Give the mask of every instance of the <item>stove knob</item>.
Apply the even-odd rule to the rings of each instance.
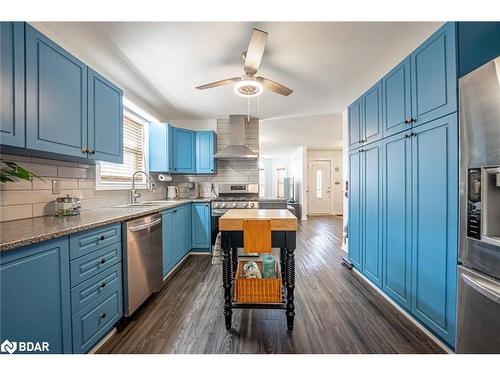
[[[252,202],[250,204],[250,208],[254,208],[255,204],[256,203]]]
[[[237,207],[237,203],[232,203],[232,208],[236,208]]]
[[[226,204],[225,203],[221,203],[220,206],[221,208],[225,208],[226,206]]]
[[[243,208],[248,208],[249,204],[248,202],[245,202],[243,206],[245,207]]]

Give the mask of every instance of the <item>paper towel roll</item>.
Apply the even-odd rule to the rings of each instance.
[[[158,180],[162,182],[167,182],[172,181],[172,176],[168,175],[159,174],[158,176]]]

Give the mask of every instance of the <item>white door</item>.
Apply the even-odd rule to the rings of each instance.
[[[309,176],[308,203],[309,203],[308,214],[331,214],[331,161],[321,161],[310,161],[308,166]]]

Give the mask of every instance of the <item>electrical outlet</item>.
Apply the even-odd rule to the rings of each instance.
[[[52,194],[55,195],[59,195],[61,192],[61,181],[59,180],[52,180]]]

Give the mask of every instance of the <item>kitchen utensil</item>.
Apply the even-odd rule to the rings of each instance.
[[[55,202],[55,216],[70,216],[79,215],[81,207],[81,203],[79,197],[71,197],[69,194],[64,197],[58,197]]]

